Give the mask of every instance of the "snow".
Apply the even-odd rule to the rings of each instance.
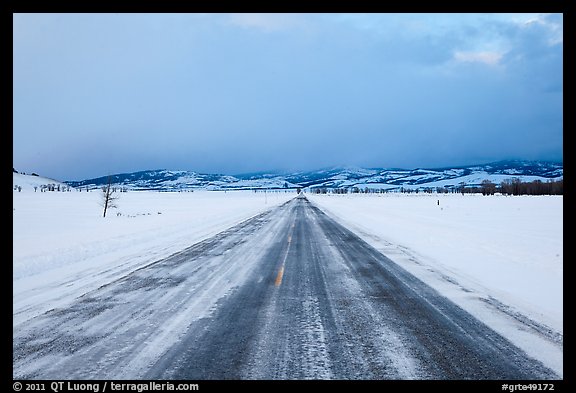
[[[390,194],[308,194],[309,200],[403,267],[508,338],[528,353],[538,358],[561,375],[562,370],[563,302],[563,196],[484,196],[477,194]],[[537,333],[528,331],[519,321],[534,326]]]
[[[562,375],[563,369],[563,196],[516,197],[449,194],[308,194],[310,200],[394,261],[421,279]],[[110,210],[106,218],[102,218],[101,191],[35,192],[33,186],[57,182],[39,177],[14,174],[14,184],[22,185],[22,191],[13,190],[13,329],[49,310],[70,304],[79,297],[160,259],[173,254],[294,197],[295,192],[211,191],[179,192],[133,191],[119,194],[118,208]]]
[[[335,175],[326,180],[314,185],[313,187],[335,187],[346,188],[355,187],[361,189],[367,188],[377,190],[389,190],[402,188],[413,190],[425,188],[435,189],[439,187],[453,187],[461,185],[469,186],[480,185],[484,179],[498,185],[506,181],[511,181],[516,178],[524,182],[532,182],[536,180],[546,183],[551,180],[558,181],[564,179],[562,170],[555,172],[558,177],[553,178],[533,175],[520,174],[520,170],[505,170],[511,173],[502,174],[489,173],[479,168],[473,168],[474,172],[464,175],[464,169],[431,170],[421,169],[411,171],[407,170],[394,171],[390,170],[373,175],[365,174],[365,177],[357,178],[346,172]]]
[[[54,184],[56,186],[66,187],[68,186],[64,183],[56,180],[38,176],[28,175],[17,173],[13,173],[13,186],[20,186],[24,189],[33,190],[36,186],[39,192],[40,187],[44,185]]]
[[[56,307],[64,307],[80,296],[128,274],[136,269],[173,254],[294,197],[294,192],[212,191],[180,192],[159,192],[143,191],[118,193],[117,208],[109,211],[106,218],[102,217],[102,196],[100,191],[34,192],[33,186],[23,186],[21,193],[13,190],[13,327]],[[25,184],[22,178],[19,184]]]
[[[385,179],[380,176],[361,179],[361,183],[356,184],[350,180],[346,185],[360,188],[385,189],[398,188],[401,186],[406,189],[417,189],[425,187],[433,188],[442,187],[450,187],[457,186],[461,184],[470,185],[480,185],[484,180],[488,180],[498,185],[505,181],[510,181],[516,177],[520,178],[524,182],[531,182],[537,180],[545,183],[551,180],[559,180],[563,178],[562,176],[555,178],[546,178],[541,176],[529,175],[493,174],[483,171],[479,171],[466,175],[452,171],[447,171],[443,173],[438,172],[426,171],[421,170],[416,174],[401,173],[396,176],[390,176]],[[372,183],[384,180],[388,183]],[[446,178],[447,174],[451,176]]]

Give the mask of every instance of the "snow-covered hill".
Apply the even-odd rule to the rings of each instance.
[[[429,169],[423,168],[414,169],[356,168],[332,168],[313,171],[292,173],[273,173],[265,172],[235,175],[213,174],[205,174],[189,171],[161,169],[111,175],[111,180],[114,185],[135,190],[160,190],[167,191],[197,189],[219,190],[242,189],[276,189],[304,187],[348,188],[352,187],[380,189],[406,189],[446,187],[477,186],[484,180],[489,180],[496,184],[515,178],[525,182],[540,180],[544,182],[551,180],[559,180],[563,178],[563,165],[559,163],[532,161],[500,161],[481,165]],[[66,181],[65,183],[73,187],[92,188],[100,187],[108,182],[108,176],[80,181]]]
[[[63,190],[70,188],[68,184],[60,181],[44,177],[39,176],[35,174],[30,175],[21,173],[13,172],[13,191],[25,190],[27,191],[31,190],[35,190],[39,192],[44,189],[48,189],[48,187],[54,187],[54,189]]]
[[[295,188],[300,186],[288,181],[284,176],[276,175],[263,175],[255,177],[254,175],[234,176],[219,174],[203,174],[191,171],[173,170],[150,170],[128,173],[111,175],[110,180],[113,185],[133,190],[149,190],[172,191],[195,189],[217,190],[238,189],[268,189]],[[80,181],[67,181],[66,183],[75,188],[95,188],[107,184],[108,176]]]
[[[539,180],[545,182],[549,180],[559,180],[563,178],[563,165],[559,163],[524,161],[501,161],[494,163],[464,167],[454,167],[430,169],[378,169],[366,170],[362,169],[355,171],[348,169],[331,173],[327,172],[328,177],[324,179],[316,178],[309,185],[315,187],[340,188],[356,187],[362,189],[366,188],[381,189],[397,189],[401,187],[405,189],[415,189],[443,187],[450,188],[463,186],[479,186],[484,179],[499,185],[502,181],[518,178],[524,182]]]

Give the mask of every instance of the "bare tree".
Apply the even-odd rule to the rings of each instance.
[[[102,193],[104,211],[103,209],[103,217],[106,217],[106,213],[108,209],[117,208],[116,201],[120,196],[115,195],[115,188],[111,188],[111,178],[112,177],[108,176],[108,181],[106,186],[102,187],[103,195]]]
[[[481,182],[481,191],[483,195],[494,195],[494,194],[496,190],[496,184],[487,179]]]

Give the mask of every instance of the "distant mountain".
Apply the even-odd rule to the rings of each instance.
[[[233,175],[215,174],[203,174],[191,171],[151,170],[111,175],[111,182],[116,186],[134,190],[146,190],[173,191],[193,189],[221,190],[244,189],[281,189],[302,187],[351,188],[350,187],[383,189],[445,187],[450,188],[462,185],[471,186],[479,185],[483,180],[489,180],[497,184],[513,178],[519,178],[523,181],[541,180],[542,181],[563,179],[563,163],[534,161],[508,160],[479,165],[454,167],[405,169],[363,168],[340,167],[293,173],[275,173],[263,172]],[[65,183],[73,187],[96,188],[108,183],[108,175],[98,178],[79,181],[66,181]]]
[[[191,189],[223,190],[226,189],[253,189],[276,188],[292,188],[299,186],[289,182],[281,176],[273,175],[268,175],[254,176],[254,174],[237,177],[229,175],[219,174],[203,174],[191,171],[175,171],[162,169],[160,170],[150,170],[131,173],[118,174],[110,176],[112,184],[134,190],[146,190],[173,191]],[[108,176],[104,176],[98,178],[80,181],[67,181],[66,183],[75,188],[80,187],[91,188],[104,186],[108,181]]]

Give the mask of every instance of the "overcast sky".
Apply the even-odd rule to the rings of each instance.
[[[563,135],[563,16],[559,14],[13,14],[13,164],[16,169],[62,180],[77,180],[148,169],[168,169],[233,174],[264,170],[303,170],[334,166],[395,167],[411,168],[474,164],[512,158],[562,161]]]

